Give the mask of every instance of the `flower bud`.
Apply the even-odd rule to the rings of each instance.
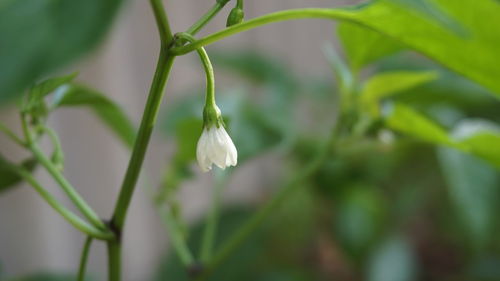
[[[241,8],[237,7],[234,7],[230,12],[229,17],[228,15],[226,26],[229,27],[233,25],[238,24],[242,22],[244,18],[244,12]]]

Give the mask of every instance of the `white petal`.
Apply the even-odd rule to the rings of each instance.
[[[213,163],[222,169],[224,169],[229,166],[235,166],[237,163],[237,151],[230,137],[223,127],[215,128],[217,127],[211,127],[207,129],[204,128],[197,145],[197,157],[198,163],[203,171],[209,171]]]
[[[208,135],[206,130],[204,129],[201,136],[200,137],[197,144],[197,153],[196,151],[197,156],[197,160],[199,165],[203,172],[207,172],[211,170],[212,166],[212,163],[208,157],[207,153],[207,149]]]

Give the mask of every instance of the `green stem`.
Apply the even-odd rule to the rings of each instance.
[[[158,208],[159,212],[163,219],[167,227],[167,232],[168,230],[170,236],[170,240],[172,244],[174,249],[183,265],[187,267],[194,264],[194,259],[188,247],[183,234],[180,229],[180,227],[172,213],[165,204]]]
[[[112,232],[106,231],[102,231],[87,223],[65,207],[54,197],[44,188],[40,185],[36,179],[32,176],[30,172],[22,168],[16,166],[12,166],[12,169],[15,171],[31,185],[34,187],[34,188],[49,205],[72,225],[79,230],[95,238],[105,240],[111,240],[114,236]]]
[[[36,158],[47,170],[61,187],[71,200],[81,212],[92,224],[98,228],[103,230],[108,229],[99,217],[94,211],[84,200],[78,193],[75,189],[65,178],[50,160],[46,156],[35,142],[29,144],[31,150]]]
[[[108,256],[108,281],[120,281],[121,279],[121,244],[120,240],[111,240],[107,242]]]
[[[216,106],[215,99],[215,80],[213,67],[206,51],[203,47],[199,47],[201,48],[196,49],[202,63],[206,76],[206,99],[205,106],[209,105]],[[195,42],[196,40],[188,33],[181,32],[176,34],[178,38],[186,40],[189,42]]]
[[[0,132],[2,132],[6,134],[9,138],[18,144],[23,147],[27,147],[26,146],[25,142],[18,137],[15,133],[6,126],[4,124],[0,123]]]
[[[163,47],[164,46],[168,46],[168,43],[172,42],[172,37],[173,37],[169,23],[167,13],[166,15],[165,10],[162,3],[162,0],[150,0],[150,4],[151,4],[159,32],[160,38]]]
[[[62,165],[64,165],[64,155],[60,140],[59,139],[56,133],[53,129],[44,126],[43,128],[42,126],[42,130],[47,133],[51,140],[53,147],[53,160],[55,155],[58,162],[57,164]]]
[[[219,215],[219,211],[221,195],[226,183],[226,172],[222,171],[216,174],[216,181],[214,189],[211,209],[207,219],[203,235],[201,248],[200,255],[200,260],[205,263],[210,261],[212,254],[216,235],[216,231]]]
[[[167,53],[167,47],[171,44],[173,36],[170,29],[167,15],[163,7],[161,0],[151,0],[150,2],[154,13],[160,35],[161,45],[158,61],[141,122],[132,153],[116,204],[110,225],[117,237],[115,241],[108,241],[108,249],[109,281],[119,281],[121,272],[121,237],[129,205],[133,195],[142,166],[150,139],[155,125],[163,96],[164,88],[175,58]]]
[[[243,10],[244,6],[244,1],[242,0],[237,0],[237,4],[236,7]]]
[[[85,241],[82,251],[79,268],[78,274],[77,281],[84,281],[85,277],[86,267],[91,244],[92,244],[93,238],[90,236],[88,236]]]
[[[218,2],[216,2],[212,8],[208,11],[196,22],[189,28],[186,32],[192,35],[194,35],[206,25],[224,6],[224,5]]]
[[[216,32],[187,45],[170,49],[170,53],[173,55],[182,55],[188,53],[201,47],[223,39],[229,36],[270,23],[291,20],[307,18],[338,19],[355,21],[352,15],[348,10],[342,10],[315,8],[308,8],[306,9],[300,9],[288,10],[272,13],[243,22],[229,27],[223,30]]]

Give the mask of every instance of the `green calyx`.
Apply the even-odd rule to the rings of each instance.
[[[219,109],[216,104],[206,104],[203,111],[203,127],[208,129],[209,128],[213,126],[216,126],[216,128],[221,128],[219,127],[224,126],[224,122]]]
[[[228,16],[226,26],[229,27],[233,25],[238,24],[242,22],[244,18],[244,11],[240,7],[236,7],[231,10],[229,15]]]

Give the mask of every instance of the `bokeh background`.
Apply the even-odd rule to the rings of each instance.
[[[78,80],[102,91],[121,104],[138,125],[156,63],[159,41],[153,15],[148,1],[138,0],[125,3],[104,42],[97,49],[61,73],[79,71]],[[0,258],[3,270],[7,276],[40,271],[75,271],[78,265],[80,249],[85,238],[54,213],[52,209],[27,185],[0,196]],[[103,216],[111,215],[130,153],[100,122],[97,118],[84,109],[69,109],[50,117],[50,123],[60,135],[67,161],[65,173],[91,205]],[[241,34],[208,48],[209,51],[237,48],[245,50],[256,50],[286,61],[299,73],[327,76],[331,73],[321,51],[321,45],[333,41],[333,23],[319,20],[304,20],[276,24]],[[143,280],[152,275],[157,262],[168,246],[168,237],[161,222],[152,205],[146,189],[141,184],[134,198],[126,228],[124,258],[125,280]],[[204,75],[195,54],[178,58],[168,84],[165,105],[172,103],[188,90],[195,90],[202,94],[204,90]],[[185,184],[181,196],[186,216],[191,220],[198,218],[210,202],[211,175],[201,175],[196,179]],[[256,198],[262,182],[274,177],[268,167],[253,163],[227,193],[228,200],[250,201]],[[212,6],[211,1],[165,1],[173,31],[180,31],[187,28]],[[248,18],[287,8],[316,7],[328,7],[356,2],[352,1],[302,1],[278,0],[270,1],[258,0],[245,2],[245,10]],[[173,155],[174,143],[157,130],[146,163],[145,175],[151,178],[151,182],[158,182],[163,166]],[[92,250],[88,270],[105,277],[106,267],[105,244],[96,243]],[[234,76],[226,79],[223,71],[216,73],[217,88],[238,86]],[[1,114],[2,121],[18,126],[16,108],[3,108]],[[219,16],[201,34],[207,34],[225,26],[225,16]],[[11,155],[23,152],[2,137],[1,142],[2,151]],[[65,196],[54,185],[47,175],[40,173],[49,188],[63,200]],[[229,4],[221,14],[231,9]]]
[[[302,189],[289,199],[216,274],[213,280],[353,280],[393,281],[428,280],[500,280],[500,248],[496,218],[500,188],[498,171],[482,160],[400,135],[375,123],[373,130],[362,136],[345,139],[338,150]],[[343,52],[336,35],[336,24],[329,21],[307,19],[274,24],[240,34],[208,47],[215,67],[218,96],[222,111],[228,112],[230,128],[240,123],[243,132],[232,131],[241,157],[248,159],[232,171],[223,194],[224,210],[222,214],[220,236],[224,237],[259,205],[311,160],[315,150],[329,134],[338,110],[338,85],[334,76],[328,50],[336,49],[342,57]],[[169,236],[162,221],[152,203],[152,192],[162,181],[164,173],[173,167],[180,138],[175,137],[177,121],[182,122],[202,102],[204,90],[204,74],[195,53],[177,59],[168,83],[159,125],[152,140],[140,183],[133,199],[124,234],[124,280],[187,280],[169,246]],[[159,44],[155,23],[148,1],[130,0],[123,5],[106,39],[96,50],[59,73],[80,72],[77,81],[101,91],[121,105],[137,126],[140,119],[154,70]],[[2,276],[7,278],[42,272],[76,272],[84,237],[61,218],[29,187],[23,185],[0,195],[0,260]],[[91,206],[104,217],[111,215],[130,154],[129,150],[87,109],[67,108],[50,115],[49,124],[59,133],[66,156],[65,174]],[[382,71],[401,70],[435,70],[441,77],[431,84],[404,91],[399,98],[437,120],[444,128],[451,128],[464,118],[469,117],[500,121],[499,104],[486,90],[444,69],[422,56],[410,51],[403,51],[379,61],[361,73],[361,80]],[[195,245],[200,221],[209,209],[215,182],[212,173],[202,174],[193,162],[179,187],[177,197],[182,207],[182,215],[193,228],[190,237]],[[359,3],[353,0],[255,0],[244,3],[247,18],[285,9],[309,7],[330,7]],[[169,0],[165,2],[173,31],[183,31],[212,5],[211,1]],[[104,244],[96,242],[91,251],[88,270],[96,280],[104,280],[106,275],[106,253]],[[2,106],[0,119],[20,132],[16,107]],[[12,158],[22,159],[27,154],[1,136],[0,143],[2,153]],[[39,169],[36,174],[54,194],[69,205],[50,177]],[[201,34],[207,34],[225,26],[225,16],[218,16]],[[256,102],[244,107],[249,116],[238,121],[234,112],[242,109],[234,104],[243,102]],[[220,14],[226,14],[233,5],[229,5]],[[49,142],[45,139],[43,144],[48,150]]]

